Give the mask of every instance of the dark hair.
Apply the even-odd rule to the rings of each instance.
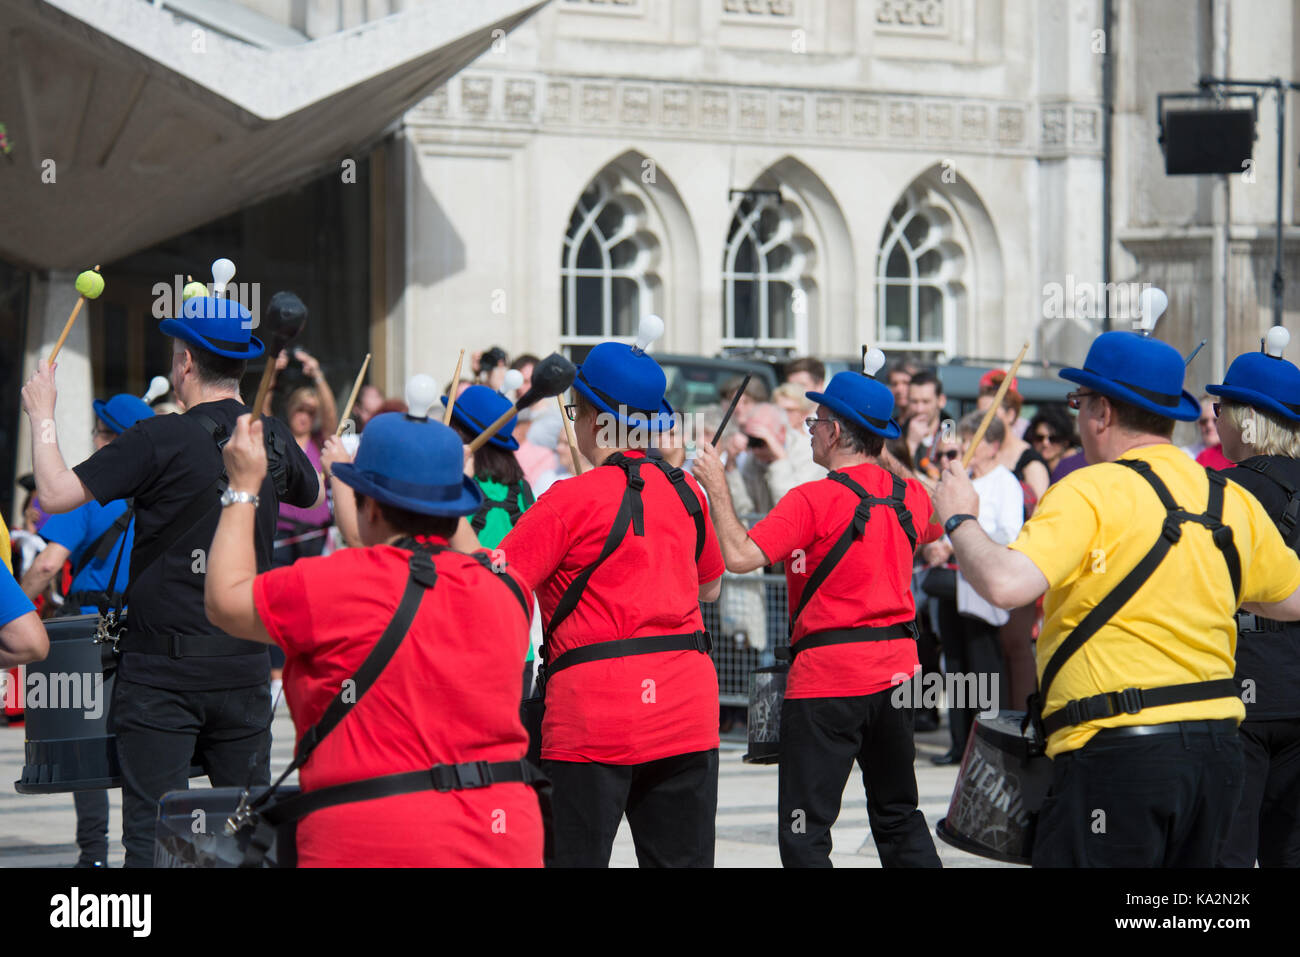
[[[532,354],[526,353],[517,357],[510,364],[510,369],[522,371],[529,364],[535,365],[540,362],[539,358]]]
[[[1030,440],[1039,425],[1047,425],[1050,432],[1064,438],[1066,447],[1078,444],[1078,439],[1074,419],[1063,407],[1055,405],[1046,405],[1040,407],[1027,426],[1024,435]]]
[[[475,478],[481,480],[491,480],[508,486],[524,480],[524,473],[513,452],[493,445],[489,441],[475,451],[473,461]],[[477,435],[478,431],[472,431],[453,417],[452,426],[465,444],[469,444]]]
[[[904,433],[895,439],[886,440],[883,445],[897,461],[908,471],[914,471],[915,467]]]
[[[397,531],[410,536],[434,536],[449,539],[455,534],[459,523],[459,516],[432,516],[403,509],[380,502],[376,500],[376,504],[384,521]],[[354,495],[358,514],[364,507],[367,496],[357,491]]]
[[[760,402],[766,402],[770,397],[770,393],[765,381],[757,376],[753,376],[745,390],[745,394],[755,401]],[[725,401],[729,401],[739,389],[744,379],[744,375],[733,377],[725,381],[720,388],[720,397]]]
[[[927,385],[934,385],[936,397],[944,394],[942,383],[937,374],[929,369],[922,369],[911,377],[909,388]]]
[[[195,366],[197,378],[205,385],[214,386],[233,384],[237,387],[245,374],[248,362],[243,359],[236,359],[222,356],[182,340],[177,340],[190,355]]]
[[[789,379],[791,375],[800,372],[808,372],[816,381],[824,382],[826,377],[825,365],[819,360],[810,356],[793,360],[785,369],[785,379]]]
[[[1176,423],[1173,419],[1106,396],[1104,397],[1114,410],[1117,423],[1122,429],[1133,433],[1158,435],[1168,439],[1172,436]]]
[[[913,377],[908,363],[902,359],[896,359],[887,366],[885,380],[887,382],[896,374],[906,375],[910,382]]]
[[[839,424],[841,428],[841,445],[848,447],[852,452],[872,457],[879,456],[884,446],[885,440],[883,436],[878,435],[851,421],[832,410],[829,410],[831,419]]]

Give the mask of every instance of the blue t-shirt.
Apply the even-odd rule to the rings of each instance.
[[[103,506],[93,500],[69,512],[51,516],[42,527],[41,534],[46,541],[61,545],[69,551],[71,563],[75,567],[88,547],[98,540],[126,509],[125,500],[114,500]],[[70,588],[72,592],[85,591],[96,592],[125,590],[129,579],[130,558],[135,528],[134,518],[126,530],[125,550],[113,588],[108,588],[109,582],[121,543],[120,537],[104,559],[92,559],[73,579]],[[82,613],[95,613],[98,607],[82,605]]]
[[[33,605],[23,592],[18,582],[3,564],[0,564],[0,628],[27,613],[36,611]]]

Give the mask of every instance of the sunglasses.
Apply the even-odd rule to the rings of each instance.
[[[565,404],[564,409],[565,413],[569,421],[576,421],[577,405],[575,404]]]
[[[1044,443],[1057,444],[1061,443],[1064,439],[1060,436],[1055,434],[1039,433],[1035,433],[1031,438],[1032,444],[1040,444]]]
[[[1091,391],[1087,392],[1077,391],[1068,394],[1066,398],[1068,407],[1076,411],[1080,409],[1082,400],[1098,395],[1099,393]]]
[[[961,454],[960,450],[953,449],[936,453],[936,457],[940,460],[955,460],[959,458]]]
[[[1212,404],[1213,415],[1216,420],[1221,416],[1221,403],[1217,402]],[[1210,420],[1201,420],[1204,422],[1208,422]]]

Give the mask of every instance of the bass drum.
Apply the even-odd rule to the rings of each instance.
[[[243,860],[247,831],[234,835],[225,834],[226,821],[238,808],[243,788],[217,788],[170,791],[160,799],[156,826],[154,866],[160,868],[238,868]],[[262,866],[274,868],[296,867],[295,821],[279,827],[274,845],[268,852]],[[276,799],[296,796],[300,791],[297,786],[281,786],[276,793]],[[250,800],[265,792],[266,787],[249,788]]]
[[[121,775],[115,738],[108,730],[108,716],[117,662],[110,645],[94,643],[99,617],[93,614],[48,619],[44,623],[51,647],[44,661],[27,664],[20,697],[25,709],[25,763],[15,787],[20,794],[58,793],[121,787]],[[203,768],[191,767],[190,777],[203,776]]]
[[[1021,733],[1023,712],[1003,712],[994,718],[977,717],[969,738],[947,815],[936,827],[936,834],[948,844],[973,854],[1007,863],[1030,865],[1036,820],[1052,778],[1051,762],[1032,739]]]
[[[771,764],[779,762],[780,750],[780,723],[789,669],[789,664],[778,664],[751,671],[748,716],[747,720],[748,750],[742,760],[747,763],[758,764]]]

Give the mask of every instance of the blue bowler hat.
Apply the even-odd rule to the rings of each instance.
[[[892,419],[894,400],[891,390],[872,376],[884,365],[885,357],[881,350],[871,349],[864,355],[864,372],[843,371],[832,377],[824,392],[805,392],[808,398],[831,409],[836,413],[873,433],[888,439],[898,438],[901,433],[900,425]]]
[[[141,419],[150,417],[155,414],[153,409],[138,397],[130,394],[118,394],[107,400],[94,400],[93,406],[96,416],[116,433],[121,434]]]
[[[483,494],[473,479],[463,475],[463,442],[453,430],[436,421],[397,413],[384,413],[367,422],[354,463],[335,464],[331,473],[359,493],[370,497],[381,503],[421,514],[437,516],[460,516],[474,512],[483,499]]]
[[[252,317],[248,310],[236,300],[219,297],[206,297],[196,296],[183,302],[180,317],[165,319],[159,325],[160,332],[183,340],[191,345],[228,358],[249,359],[263,355],[264,344],[252,334]]]
[[[658,316],[648,315],[640,322],[635,345],[608,341],[595,346],[578,369],[572,386],[600,411],[612,415],[633,429],[645,427],[656,432],[671,431],[675,422],[673,409],[664,397],[667,385],[666,376],[659,364],[645,351],[649,344],[662,335],[665,324]]]
[[[1165,343],[1134,332],[1112,331],[1099,335],[1090,346],[1083,368],[1065,368],[1058,373],[1061,378],[1086,386],[1106,396],[1167,418],[1182,421],[1195,421],[1200,415],[1200,404],[1194,396],[1183,390],[1184,360],[1177,350]]]
[[[1206,392],[1278,415],[1290,421],[1300,422],[1300,369],[1281,356],[1290,338],[1288,331],[1279,325],[1269,330],[1264,351],[1242,354],[1233,361],[1221,385],[1207,385]]]
[[[452,418],[470,430],[476,435],[480,433],[512,407],[512,402],[504,396],[488,387],[481,385],[473,385],[466,388],[457,399],[453,407]],[[488,444],[510,451],[518,450],[519,444],[512,434],[517,422],[517,415],[510,419],[489,439]],[[449,402],[446,396],[442,396],[441,401],[444,406]]]

